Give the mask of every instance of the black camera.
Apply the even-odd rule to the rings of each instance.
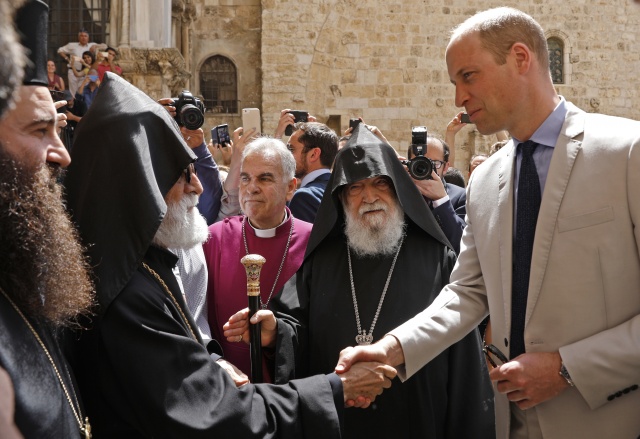
[[[176,114],[175,119],[179,126],[183,126],[190,130],[195,130],[201,127],[204,123],[204,113],[205,109],[203,104],[198,98],[193,96],[188,90],[183,90],[177,98],[173,98],[173,105],[176,109]]]
[[[308,120],[308,111],[292,110],[287,113],[294,115],[294,123],[303,122],[307,122]],[[285,129],[285,135],[290,136],[292,135],[294,129],[294,125],[289,124]]]
[[[52,90],[50,90],[50,94],[54,103],[62,100],[66,100],[68,102],[70,98],[67,95],[64,91]],[[68,106],[66,105],[57,109],[57,113],[66,113],[68,110]]]
[[[411,149],[414,156],[411,160],[403,161],[403,164],[407,166],[410,175],[417,180],[431,179],[432,172],[435,168],[433,162],[428,158],[424,156],[427,150],[427,126],[417,126],[412,128],[412,140]]]

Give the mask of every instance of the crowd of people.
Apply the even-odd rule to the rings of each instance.
[[[459,111],[448,125],[445,140],[426,133],[403,155],[396,152],[378,128],[361,121],[339,135],[311,115],[297,123],[291,109],[282,110],[275,136],[256,136],[256,129],[237,128],[226,145],[206,145],[203,128],[190,129],[177,122],[175,102],[170,97],[155,101],[122,78],[112,47],[97,57],[87,31],[58,52],[70,63],[68,91],[46,57],[47,5],[40,0],[27,0],[16,12],[8,0],[0,4],[0,133],[0,438],[123,437],[354,438],[372,437],[497,438],[635,437],[639,434],[640,332],[640,158],[637,121],[585,113],[557,94],[550,79],[545,35],[537,21],[512,7],[490,9],[470,17],[453,31],[445,55]],[[471,157],[466,191],[464,177],[451,169],[456,133],[467,123],[499,139],[488,155]],[[247,309],[247,294],[256,292],[240,259],[253,254],[263,255],[257,313]],[[223,149],[229,164],[223,173],[211,154]],[[60,129],[72,126],[74,136],[63,144]],[[611,175],[603,161],[619,171]]]
[[[47,60],[47,67],[48,87],[52,94],[54,101],[66,100],[68,104],[58,110],[65,114],[69,123],[62,130],[61,136],[65,146],[70,150],[73,144],[74,131],[77,125],[91,105],[97,93],[105,72],[109,71],[121,76],[122,70],[116,60],[118,54],[117,50],[104,44],[90,42],[89,32],[82,28],[78,33],[78,41],[69,43],[59,48],[57,52],[67,64],[67,88],[63,78],[56,73],[56,65],[54,60]]]

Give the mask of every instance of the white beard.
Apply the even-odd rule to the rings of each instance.
[[[349,247],[354,251],[357,256],[363,257],[381,255],[391,255],[395,253],[406,228],[403,211],[396,199],[392,206],[379,201],[369,204],[363,204],[357,214],[352,214],[343,200],[345,216],[345,234],[347,238]],[[381,209],[384,211],[362,216],[367,212]]]
[[[153,240],[154,244],[163,248],[182,249],[188,249],[205,242],[208,238],[209,233],[207,224],[205,219],[199,212],[196,207],[198,200],[198,195],[194,194],[186,194],[179,202],[168,204],[167,208],[167,212]]]

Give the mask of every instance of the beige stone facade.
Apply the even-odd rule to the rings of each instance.
[[[585,110],[640,119],[640,81],[637,77],[640,70],[640,8],[631,0],[497,1],[467,0],[392,1],[386,0],[172,0],[172,39],[175,49],[132,49],[124,51],[122,61],[126,77],[155,97],[180,90],[181,84],[199,94],[198,69],[211,55],[224,55],[237,67],[239,108],[258,107],[262,111],[263,133],[273,133],[282,108],[305,110],[341,131],[346,128],[350,117],[362,116],[367,123],[378,126],[398,151],[406,151],[412,125],[427,125],[431,132],[442,135],[448,122],[458,111],[454,105],[454,90],[447,75],[444,54],[450,29],[477,11],[503,5],[514,6],[532,15],[544,28],[548,37],[557,37],[564,45],[564,83],[557,85],[558,92]],[[465,169],[469,156],[476,152],[487,152],[495,136],[482,136],[469,125],[456,138],[456,167]],[[228,123],[232,129],[242,124],[238,114],[208,114],[206,124]],[[131,17],[130,26],[136,26],[136,17]]]

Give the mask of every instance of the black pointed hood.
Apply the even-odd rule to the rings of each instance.
[[[334,163],[333,170],[316,217],[307,248],[306,255],[310,254],[327,236],[343,233],[344,223],[343,208],[339,196],[344,186],[357,181],[378,176],[386,176],[391,179],[399,201],[406,217],[438,241],[450,248],[452,247],[433,216],[429,208],[391,146],[379,139],[368,129],[360,124],[355,128],[351,137],[343,149],[339,151]]]
[[[195,160],[195,156],[184,141],[176,123],[162,106],[120,77],[107,72],[94,101],[75,131],[71,162],[66,179],[68,207],[77,226],[84,245],[88,247],[88,254],[94,270],[100,314],[104,313],[110,303],[127,283],[138,266],[151,243],[167,209],[164,197],[177,181],[186,167]]]

